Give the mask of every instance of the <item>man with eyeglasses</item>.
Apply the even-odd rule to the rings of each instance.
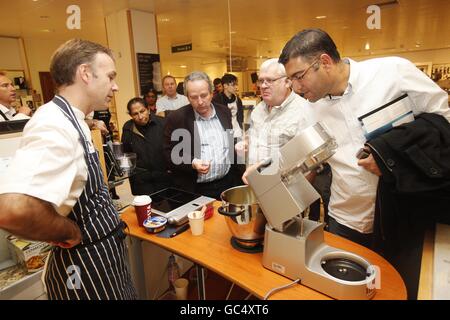
[[[284,66],[275,58],[264,61],[260,68],[260,73],[257,82],[261,92],[262,100],[254,109],[251,114],[250,128],[248,134],[248,141],[238,144],[236,147],[238,151],[245,148],[243,144],[248,143],[249,160],[248,161],[250,166],[258,163],[269,157],[276,161],[278,158],[278,149],[295,136],[298,130],[306,121],[306,116],[301,107],[306,101],[291,90],[291,81],[287,78]],[[250,169],[249,167],[242,178],[245,183],[247,183],[246,175]]]
[[[17,113],[12,105],[16,100],[16,93],[15,88],[11,80],[7,77],[5,72],[0,71],[0,121],[19,120],[28,119],[30,118],[31,110],[28,106],[24,106],[19,109]]]
[[[367,157],[359,160],[354,156],[366,144],[365,129],[358,118],[371,112],[407,94],[402,103],[410,109],[415,116],[423,112],[440,114],[450,121],[450,111],[447,104],[447,94],[442,90],[408,60],[396,57],[372,59],[361,62],[356,62],[349,58],[342,59],[331,37],[325,32],[319,29],[308,29],[300,32],[287,42],[278,61],[284,65],[295,91],[303,95],[308,101],[306,108],[311,114],[311,123],[322,121],[331,129],[337,141],[338,149],[332,158],[328,161],[332,169],[331,197],[329,205],[329,231],[347,238],[368,247],[372,245],[374,230],[381,234],[381,224],[374,224],[376,205],[377,187],[382,171],[376,161],[379,157],[376,151],[369,150]],[[396,258],[391,260],[405,279],[411,276],[413,268],[420,268],[420,251],[405,245],[396,252]],[[402,266],[402,261],[406,261],[413,255],[417,256],[419,261],[416,265]],[[415,297],[418,284],[407,284],[409,297]],[[397,228],[392,226],[384,231],[390,232]],[[407,222],[399,219],[397,227]],[[382,200],[378,199],[377,208]],[[392,171],[392,167],[383,168]]]

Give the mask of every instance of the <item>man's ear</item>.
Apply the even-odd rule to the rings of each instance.
[[[84,83],[85,83],[89,82],[92,77],[92,73],[90,67],[86,64],[82,64],[78,66],[77,70],[77,74]]]
[[[292,81],[288,78],[286,78],[286,87],[288,88],[292,88]]]
[[[324,53],[320,57],[320,61],[322,65],[326,71],[329,71],[331,67],[334,63],[332,59],[329,55]]]

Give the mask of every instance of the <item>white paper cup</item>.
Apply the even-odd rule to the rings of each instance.
[[[174,285],[176,295],[176,299],[179,300],[187,300],[187,296],[188,290],[189,281],[187,279],[183,278],[177,278],[179,279],[175,280]]]
[[[193,211],[188,214],[189,222],[192,235],[200,235],[203,233],[204,227],[204,215],[205,214],[200,211]]]

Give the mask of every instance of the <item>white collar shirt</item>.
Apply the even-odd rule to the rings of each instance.
[[[189,102],[186,96],[177,93],[175,97],[171,98],[167,96],[166,95],[158,99],[156,103],[157,111],[158,112],[167,111],[171,111],[176,110],[184,106],[189,104]]]

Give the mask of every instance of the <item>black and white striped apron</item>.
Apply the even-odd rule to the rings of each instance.
[[[80,141],[83,146],[88,172],[87,182],[83,191],[76,204],[67,218],[74,220],[81,230],[82,240],[80,244],[70,249],[56,247],[52,250],[47,265],[45,277],[45,282],[49,299],[137,299],[136,293],[125,260],[127,254],[124,239],[123,225],[109,195],[108,189],[104,182],[97,153],[87,139],[68,102],[60,96],[55,96],[53,101],[71,122],[80,135]]]

